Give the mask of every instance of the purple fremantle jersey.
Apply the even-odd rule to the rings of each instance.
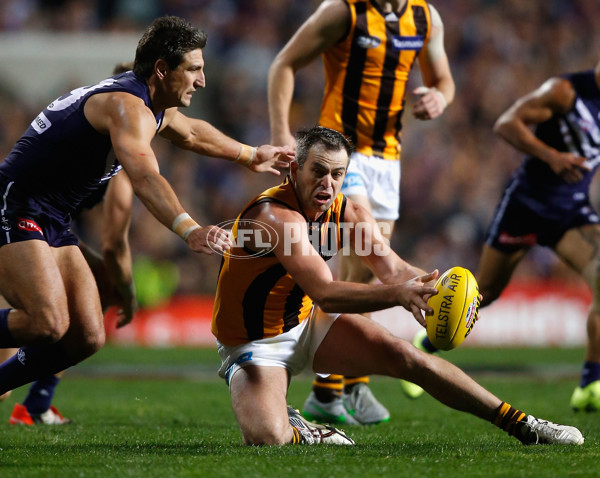
[[[593,70],[563,76],[572,83],[576,93],[574,104],[570,111],[563,115],[555,115],[548,121],[538,124],[535,133],[540,140],[559,151],[575,153],[587,159],[586,164],[590,169],[578,183],[570,184],[554,173],[548,165],[538,158],[527,156],[521,166],[515,173],[520,187],[536,198],[542,198],[562,209],[572,201],[587,197],[591,180],[600,161],[600,93]]]
[[[95,94],[120,91],[129,93],[142,99],[147,107],[153,109],[147,83],[130,71],[104,80],[95,85],[78,88],[54,101],[36,117],[23,135],[17,142],[4,162],[0,163],[0,174],[13,181],[19,190],[54,210],[69,214],[73,212],[81,202],[117,173],[121,168],[113,153],[110,137],[99,133],[90,124],[84,115],[84,106],[88,98]],[[164,111],[155,116],[158,130],[163,120]]]

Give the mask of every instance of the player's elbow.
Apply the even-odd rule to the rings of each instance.
[[[300,65],[286,54],[285,50],[282,50],[275,58],[271,64],[268,73],[268,81],[271,85],[285,80],[289,77],[293,77],[298,69],[300,68]]]
[[[336,307],[334,303],[333,302],[323,301],[315,301],[315,302],[322,311],[326,313],[334,313],[339,312],[339,307]]]
[[[275,58],[271,64],[268,71],[268,79],[269,83],[276,81],[278,77],[283,66],[282,58],[280,52]]]
[[[107,239],[103,241],[102,250],[103,257],[108,258],[106,257],[112,258],[120,256],[123,252],[127,249],[128,245],[126,238],[122,237]]]
[[[506,134],[507,129],[510,127],[510,122],[509,118],[505,115],[501,115],[496,121],[493,126],[493,132],[497,135],[503,138]]]
[[[313,301],[323,312],[328,313],[333,313],[340,312],[339,307],[339,302],[332,297],[331,297],[326,294],[317,294],[310,296]]]

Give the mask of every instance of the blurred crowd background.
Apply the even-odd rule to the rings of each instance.
[[[406,260],[427,269],[462,265],[476,271],[484,234],[505,183],[522,157],[496,137],[491,129],[498,116],[520,96],[540,85],[547,78],[565,72],[593,68],[600,54],[600,1],[588,0],[433,0],[445,23],[445,45],[457,87],[455,100],[441,118],[427,122],[416,121],[409,113],[413,98],[409,93],[403,129],[401,214],[391,245]],[[140,33],[156,17],[167,13],[182,16],[209,34],[205,52],[207,88],[198,92],[186,114],[207,120],[232,137],[254,146],[270,142],[267,106],[267,74],[271,61],[297,28],[320,4],[315,0],[0,0],[0,33],[23,32],[40,33]],[[215,224],[235,218],[247,201],[267,187],[278,184],[279,178],[256,175],[235,164],[180,151],[158,137],[154,143],[161,170],[175,188],[185,208],[202,224]],[[161,225],[136,201],[130,238],[135,259],[140,298],[145,306],[172,293],[214,293],[220,258],[191,254],[183,242]],[[0,84],[0,158],[4,158],[31,121],[55,96],[81,84],[64,84],[64,91],[50,91],[44,103],[23,102],[12,88]],[[293,130],[316,124],[323,87],[322,65],[319,61],[299,73],[292,114]],[[536,247],[517,271],[518,276],[578,280],[547,251]],[[77,231],[85,241],[98,245],[101,225],[97,211],[78,222]],[[412,89],[421,83],[417,67],[410,79]],[[122,61],[133,60],[134,51],[123,51]]]

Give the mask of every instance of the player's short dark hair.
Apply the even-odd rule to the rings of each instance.
[[[176,16],[163,16],[154,20],[145,31],[137,46],[133,70],[135,74],[147,80],[152,74],[156,60],[161,59],[166,61],[170,69],[175,69],[183,60],[184,55],[190,51],[204,48],[207,38],[206,33],[194,27],[184,19]]]
[[[316,126],[309,129],[299,131],[296,135],[296,140],[297,144],[295,158],[300,168],[302,168],[308,156],[310,150],[316,145],[322,145],[328,151],[337,151],[344,149],[347,153],[349,158],[355,147],[350,140],[342,134],[332,129],[320,126]]]

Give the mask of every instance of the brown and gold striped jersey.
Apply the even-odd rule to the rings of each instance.
[[[325,89],[319,124],[336,130],[351,138],[356,146],[356,150],[368,156],[374,155],[390,160],[400,160],[401,121],[404,105],[405,90],[409,73],[417,56],[428,40],[431,30],[431,20],[429,8],[425,0],[408,0],[400,13],[384,13],[379,5],[371,0],[345,0],[349,7],[350,22],[349,31],[345,38],[325,51],[323,57],[325,72]]]
[[[287,180],[281,185],[268,189],[251,201],[237,218],[232,229],[233,247],[225,253],[220,270],[213,312],[211,330],[219,341],[229,347],[265,338],[276,336],[295,327],[308,317],[313,305],[312,301],[294,281],[272,252],[260,255],[247,248],[239,241],[240,231],[245,220],[244,216],[249,209],[264,202],[275,202],[300,213],[306,218],[299,204],[292,184]],[[307,232],[313,246],[325,261],[332,257],[343,245],[343,234],[341,230],[346,202],[346,198],[342,194],[338,194],[331,207],[316,221],[306,220]],[[275,239],[282,242],[285,238],[279,237]]]

